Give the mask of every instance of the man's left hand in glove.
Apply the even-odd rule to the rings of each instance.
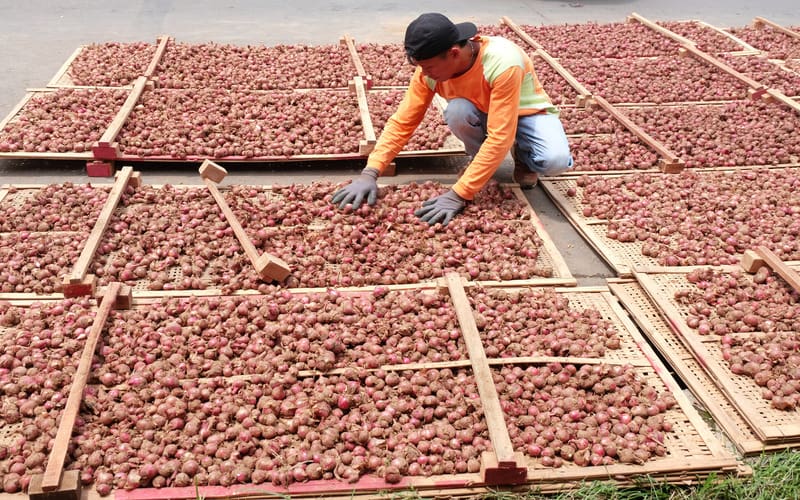
[[[432,198],[424,202],[421,208],[415,211],[415,215],[425,222],[431,225],[441,222],[443,226],[447,225],[453,217],[463,210],[467,200],[463,199],[451,189],[443,194]]]

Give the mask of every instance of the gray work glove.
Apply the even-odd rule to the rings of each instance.
[[[443,194],[432,198],[424,202],[421,208],[414,212],[421,220],[431,225],[441,222],[443,226],[447,225],[453,217],[459,213],[466,204],[466,200],[462,198],[451,189]]]
[[[376,169],[371,167],[367,167],[362,170],[360,175],[351,181],[351,183],[337,191],[332,198],[332,203],[337,205],[342,209],[348,204],[352,204],[353,210],[359,209],[366,196],[367,205],[374,205],[377,200],[378,189],[377,184],[377,179],[380,172]]]

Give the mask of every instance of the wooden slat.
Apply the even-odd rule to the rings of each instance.
[[[369,109],[369,107],[366,95],[366,83],[363,77],[357,75],[354,79],[354,84],[357,97],[358,105],[366,141],[373,145],[376,141],[376,136]]]
[[[537,49],[535,54],[544,60],[563,78],[567,81],[567,83],[575,89],[579,95],[579,101],[583,102],[592,97],[592,92],[587,89],[562,65],[554,58],[543,49]]]
[[[205,160],[200,168],[201,175],[206,186],[211,193],[237,237],[240,244],[253,265],[257,273],[261,278],[266,280],[283,281],[291,272],[289,265],[282,260],[268,253],[259,254],[249,237],[219,191],[215,182],[204,173],[210,166],[209,171],[221,171],[227,173],[221,167],[209,160]]]
[[[500,20],[505,24],[527,43],[535,49],[535,54],[549,64],[560,76],[566,80],[568,84],[574,88],[579,95],[579,103],[584,103],[593,94],[587,89],[565,68],[553,57],[547,53],[544,47],[536,41],[508,17],[504,15]]]
[[[518,356],[520,357],[497,358],[488,359],[489,365],[493,366],[511,364],[545,364],[557,362],[562,364],[585,365],[598,365],[602,364],[609,365],[629,365],[635,367],[650,367],[651,363],[645,358],[635,359],[637,358],[620,360],[600,358],[573,357],[569,356],[564,357],[554,356]]]
[[[80,283],[86,276],[91,262],[99,246],[100,240],[108,226],[111,216],[118,205],[121,197],[127,187],[133,171],[132,167],[126,166],[121,169],[111,190],[103,208],[84,246],[78,259],[72,269],[69,280],[73,283]]]
[[[757,26],[761,24],[765,24],[778,31],[794,38],[800,39],[800,33],[793,31],[763,17],[758,16],[754,18],[753,24]]]
[[[544,47],[524,31],[523,29],[507,16],[501,16],[501,22],[507,26],[518,36],[532,47],[538,50],[544,51]]]
[[[701,60],[710,64],[736,78],[748,86],[755,91],[765,91],[765,86],[759,82],[741,73],[709,54],[699,49],[693,44],[685,44],[682,48]]]
[[[446,281],[470,359],[488,428],[489,434],[498,463],[516,463],[513,447],[508,432],[508,428],[500,404],[499,398],[487,359],[465,290],[462,285],[462,279],[456,272],[446,275]]]
[[[742,51],[737,51],[736,54],[746,55],[752,55],[759,54],[761,51],[750,45],[740,38],[718,27],[703,21],[697,20],[695,23],[705,28],[713,30],[726,37],[732,40],[737,44],[743,47]]]
[[[86,46],[80,46],[72,53],[70,57],[65,61],[61,67],[47,84],[48,87],[54,87],[59,86],[59,82],[66,74],[68,69],[80,53]]]
[[[637,22],[668,38],[669,38],[681,44],[687,44],[696,45],[693,41],[676,33],[645,18],[637,13],[633,13],[628,16],[628,20]]]
[[[167,46],[171,39],[168,35],[163,35],[158,38],[158,45],[155,53],[153,58],[143,74],[147,78],[151,78],[155,71],[162,58],[166,50]]]
[[[122,284],[118,282],[112,282],[108,287],[104,295],[86,340],[85,346],[71,384],[70,392],[59,422],[57,431],[42,480],[42,491],[51,491],[58,488],[75,421],[77,417],[83,397],[83,392],[89,377],[96,346],[105,324],[107,318],[119,292]]]
[[[797,112],[800,113],[800,102],[797,101],[790,98],[779,91],[774,89],[768,89],[765,94],[770,99],[774,99],[779,101],[787,105],[792,108]]]
[[[350,53],[351,59],[356,69],[356,75],[362,77],[366,81],[368,76],[366,73],[359,55],[355,47],[353,39],[346,33],[341,39],[341,43],[345,45]]]
[[[770,268],[782,277],[795,291],[800,292],[800,275],[796,271],[792,269],[785,263],[771,250],[765,246],[758,246],[756,251]]]
[[[594,102],[622,123],[625,127],[636,135],[644,142],[656,151],[661,156],[674,162],[680,159],[664,145],[648,134],[640,127],[629,118],[603,98],[599,96],[593,96]]]
[[[130,93],[120,109],[99,140],[99,144],[109,144],[114,141],[135,105],[137,104],[142,93],[148,81],[146,77],[140,75],[137,79]]]
[[[255,265],[259,258],[259,254],[249,237],[235,215],[218,189],[215,182],[207,178],[202,178],[205,184],[217,203],[237,237],[245,253],[250,260]]]

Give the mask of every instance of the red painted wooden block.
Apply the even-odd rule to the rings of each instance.
[[[93,177],[110,177],[113,175],[114,169],[110,162],[96,161],[87,162],[86,170],[88,176]]]
[[[98,142],[92,146],[92,152],[95,159],[102,160],[113,160],[118,158],[118,151],[116,143]]]
[[[81,282],[72,282],[71,278],[67,276],[62,283],[62,292],[66,298],[69,298],[94,295],[96,284],[96,280],[94,275],[86,275]]]

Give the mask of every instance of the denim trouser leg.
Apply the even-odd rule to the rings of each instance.
[[[573,163],[567,138],[560,120],[557,115],[547,114],[537,114],[519,118],[514,147],[516,157],[527,165],[529,169],[543,175],[557,175],[571,168]],[[486,129],[487,115],[479,110],[467,99],[456,98],[449,101],[444,113],[445,120],[453,134],[464,143],[466,152],[471,158],[475,156],[486,137]]]

